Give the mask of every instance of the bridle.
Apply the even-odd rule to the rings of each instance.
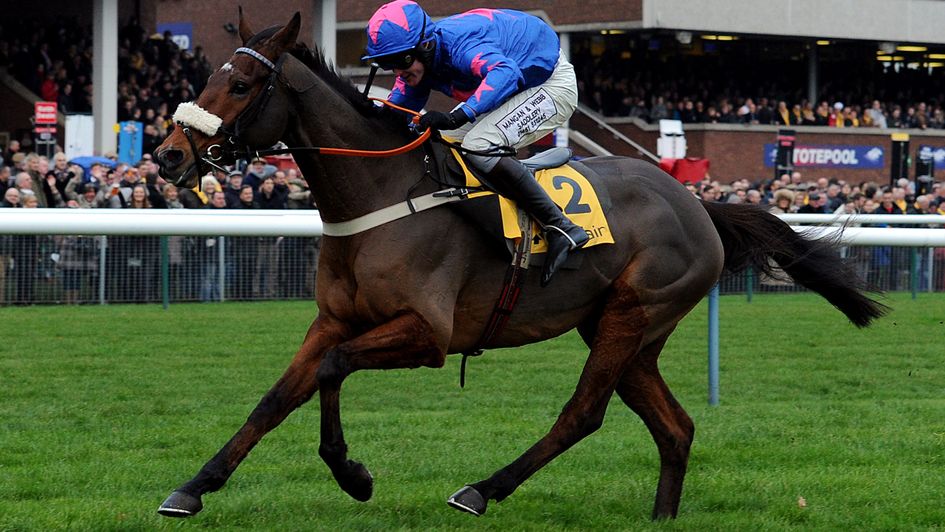
[[[197,174],[201,174],[204,165],[223,172],[229,171],[221,165],[221,161],[280,154],[304,152],[340,156],[377,158],[392,157],[414,150],[431,138],[432,131],[428,128],[412,141],[400,147],[386,150],[366,150],[328,147],[293,147],[264,149],[260,150],[251,148],[241,137],[246,128],[255,121],[269,102],[281,73],[286,54],[281,55],[275,63],[251,48],[241,46],[233,53],[248,55],[263,64],[270,72],[264,87],[237,117],[231,129],[226,126],[221,118],[199,107],[193,101],[180,104],[173,118],[186,138],[192,151]],[[514,148],[504,146],[485,152],[470,150],[436,135],[437,140],[462,152],[488,156],[515,156]],[[222,136],[225,141],[208,146],[203,154],[197,148],[192,129],[196,129],[209,137]],[[368,98],[381,104],[412,116],[413,125],[419,124],[420,113],[394,104],[384,99]],[[178,180],[178,185],[183,178],[184,172]]]
[[[242,155],[249,155],[253,153],[247,144],[241,140],[241,134],[245,131],[245,127],[256,119],[268,103],[284,63],[284,54],[275,64],[257,51],[247,47],[240,47],[233,53],[249,55],[264,65],[271,72],[262,91],[254,97],[253,101],[239,114],[231,129],[224,124],[222,119],[191,102],[181,104],[174,116],[175,123],[180,127],[190,146],[198,175],[202,172],[202,165],[206,165],[218,170],[228,171],[219,164],[228,156],[235,160]],[[223,136],[223,143],[210,145],[203,155],[197,148],[192,129],[196,129],[209,137]]]

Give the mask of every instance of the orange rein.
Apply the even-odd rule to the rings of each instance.
[[[388,157],[392,157],[412,150],[423,144],[430,136],[431,130],[428,128],[415,140],[406,145],[394,149],[386,150],[364,150],[337,148],[319,148],[318,152],[322,154],[345,156],[373,157],[377,158]],[[415,124],[419,123],[420,113],[394,104],[386,100],[378,98],[369,98],[370,100],[377,101],[387,106],[405,113],[413,115],[412,122]]]

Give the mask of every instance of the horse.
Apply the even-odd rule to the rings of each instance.
[[[575,164],[612,202],[607,214],[615,243],[580,249],[581,267],[558,272],[551,288],[540,288],[538,271],[528,270],[515,312],[485,348],[514,347],[545,340],[575,329],[590,350],[574,391],[548,433],[516,459],[486,479],[463,486],[447,500],[450,506],[477,515],[485,514],[489,500],[500,502],[549,462],[600,427],[610,398],[614,393],[641,418],[658,447],[660,470],[652,518],[677,517],[695,424],[669,390],[658,369],[657,358],[677,325],[704,297],[725,273],[751,266],[766,273],[781,268],[797,282],[827,299],[857,326],[864,327],[887,310],[835,251],[837,243],[806,238],[766,211],[748,206],[703,202],[654,165],[628,157],[589,157]],[[164,516],[187,517],[203,510],[203,495],[220,489],[255,445],[296,409],[319,393],[320,441],[318,452],[341,489],[360,502],[373,496],[373,476],[361,462],[350,459],[339,406],[339,394],[345,378],[362,369],[442,368],[448,355],[464,353],[476,348],[506,274],[509,253],[454,208],[431,208],[348,236],[323,236],[316,283],[317,315],[286,370],[228,442],[192,478],[170,494],[157,510]],[[254,33],[240,10],[239,31],[243,44],[209,79],[206,87],[154,155],[165,180],[191,187],[205,167],[283,142],[292,149],[326,225],[353,220],[419,194],[436,192],[441,186],[425,177],[429,165],[423,150],[396,150],[418,137],[401,114],[376,112],[376,106],[317,52],[297,42],[301,18],[297,12],[287,24]],[[338,156],[318,146],[398,153],[387,158]]]

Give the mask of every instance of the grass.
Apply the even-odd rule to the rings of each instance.
[[[661,366],[667,381],[696,423],[697,432],[679,518],[669,522],[649,522],[658,469],[656,448],[640,420],[615,399],[602,428],[531,478],[513,495],[478,519],[447,508],[444,498],[464,484],[484,478],[522,453],[548,430],[573,388],[587,353],[575,334],[517,350],[492,351],[470,361],[465,391],[458,388],[458,358],[449,360],[446,369],[358,373],[349,378],[342,393],[342,411],[351,457],[365,462],[375,476],[375,496],[368,504],[355,502],[340,491],[317,456],[318,412],[316,400],[296,412],[252,452],[222,491],[204,496],[205,511],[184,522],[161,517],[154,511],[167,494],[188,479],[228,439],[287,364],[316,310],[311,302],[152,306],[3,308],[4,341],[0,348],[0,530],[153,530],[157,529],[346,530],[641,530],[935,529],[945,524],[941,494],[945,492],[945,367],[942,363],[945,295],[892,296],[893,313],[868,330],[856,330],[822,300],[803,294],[721,298],[721,407],[706,406],[706,305],[700,306],[683,322],[665,350]]]

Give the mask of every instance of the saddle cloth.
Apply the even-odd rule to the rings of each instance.
[[[546,168],[540,168],[549,162],[560,164],[567,161],[569,157],[556,158],[560,153],[550,154],[546,152],[523,162],[533,170],[537,181],[571,221],[585,230],[590,240],[583,248],[614,243],[604,209],[610,203],[605,194],[600,195],[591,182],[577,167],[587,170],[583,165],[572,163]],[[486,191],[470,193],[469,200],[452,205],[468,216],[474,218],[490,233],[505,240],[510,250],[514,240],[521,238],[522,232],[518,223],[518,208],[514,202],[491,191]],[[482,186],[481,182],[455,149],[451,148],[445,166],[453,184],[473,188]],[[548,249],[537,221],[531,220],[531,253],[540,257]]]

